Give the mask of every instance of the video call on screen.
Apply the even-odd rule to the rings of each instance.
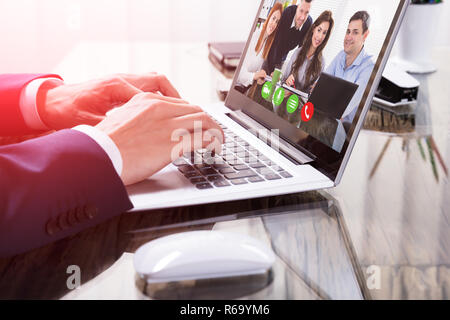
[[[349,130],[354,120],[367,86],[399,5],[399,0],[313,0],[281,1],[265,0],[250,38],[250,44],[243,58],[243,63],[237,78],[235,89],[286,121],[291,125],[302,130],[336,151],[341,152]]]

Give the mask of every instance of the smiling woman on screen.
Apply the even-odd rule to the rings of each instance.
[[[267,75],[265,71],[261,70],[262,66],[268,55],[274,41],[283,10],[283,5],[277,1],[271,10],[268,17],[263,26],[261,31],[256,31],[249,46],[249,49],[245,59],[238,79],[238,83],[246,87],[252,85],[255,80],[261,85]]]

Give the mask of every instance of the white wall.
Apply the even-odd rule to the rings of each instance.
[[[439,36],[438,35],[437,45],[444,45],[449,46],[450,44],[450,5],[449,1],[445,1],[443,5],[442,15],[440,18],[440,27],[438,32]]]

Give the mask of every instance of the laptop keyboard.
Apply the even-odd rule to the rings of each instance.
[[[253,184],[261,182],[293,178],[291,174],[262,154],[259,151],[244,140],[236,135],[223,125],[219,123],[225,134],[225,139],[226,143],[223,145],[221,154],[216,154],[205,149],[186,154],[181,158],[177,160],[173,163],[184,176],[194,185],[200,190],[216,188],[222,188],[237,185]]]

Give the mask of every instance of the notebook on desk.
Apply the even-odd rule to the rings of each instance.
[[[405,0],[379,0],[370,4],[340,0],[321,0],[321,8],[336,8],[336,1],[346,14],[334,12],[336,37],[330,37],[329,48],[342,48],[350,15],[362,8],[375,13],[383,12],[382,16],[374,14],[374,18],[379,19],[367,40],[374,42],[367,45],[367,50],[372,50],[375,65],[369,81],[359,102],[357,113],[342,147],[338,150],[333,149],[333,137],[321,140],[315,132],[328,132],[322,129],[320,121],[314,121],[319,127],[311,131],[293,125],[274,112],[263,107],[262,101],[272,101],[276,88],[270,87],[270,81],[263,85],[263,91],[257,93],[252,99],[237,89],[240,85],[241,74],[247,72],[241,58],[226,102],[202,106],[205,111],[220,124],[226,136],[226,140],[221,152],[212,152],[206,149],[186,154],[161,171],[144,182],[128,187],[130,198],[136,211],[246,199],[294,193],[330,188],[339,184],[376,90],[409,2]],[[266,2],[261,0],[244,52],[243,57],[254,54],[250,45],[261,32],[259,25],[261,11]],[[332,105],[322,106],[320,102],[323,97],[319,96],[316,103],[322,108],[331,112]],[[323,91],[332,90],[328,81],[323,80]],[[304,94],[294,91],[294,95],[287,97],[295,100],[295,93],[300,99]],[[316,10],[311,12],[313,20],[321,13]],[[282,100],[285,96],[280,90],[277,95],[277,100]],[[331,62],[334,58],[326,55],[325,60]],[[344,107],[345,100],[338,108],[340,113]],[[312,2],[313,9],[316,2]],[[269,16],[272,10],[268,10]]]
[[[230,69],[236,69],[239,64],[241,56],[245,47],[245,42],[216,42],[208,44],[209,51],[213,58],[225,68]]]

